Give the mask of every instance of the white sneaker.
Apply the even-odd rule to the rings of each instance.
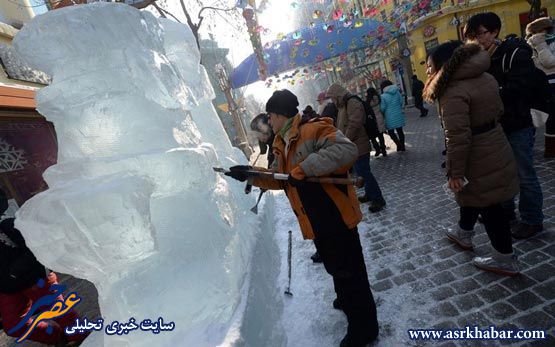
[[[477,267],[483,270],[492,272],[508,276],[515,276],[519,274],[519,268],[517,259],[514,253],[506,254],[502,254],[492,248],[492,252],[490,256],[482,257],[475,257],[473,260],[473,264]]]
[[[455,243],[459,245],[462,249],[467,250],[473,250],[472,238],[474,234],[474,230],[465,230],[461,228],[458,225],[454,228],[449,228],[445,233],[448,238]]]

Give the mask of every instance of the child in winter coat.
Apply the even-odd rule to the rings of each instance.
[[[405,115],[403,111],[403,98],[398,87],[388,80],[386,80],[381,83],[380,87],[382,91],[380,109],[385,119],[385,126],[389,135],[397,146],[397,151],[405,151],[405,136],[403,131],[403,127],[405,124]]]
[[[534,49],[533,58],[535,65],[547,75],[553,94],[555,94],[555,25],[552,19],[548,17],[543,17],[535,20],[527,25],[526,30],[528,44]],[[544,155],[547,159],[555,157],[555,115],[551,114],[547,120],[545,134],[545,150]]]

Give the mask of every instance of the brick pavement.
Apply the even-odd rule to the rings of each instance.
[[[481,271],[470,264],[474,253],[462,251],[444,238],[443,231],[457,220],[458,212],[456,204],[440,187],[445,180],[441,167],[443,143],[442,131],[433,111],[427,118],[418,118],[414,109],[408,109],[407,140],[407,152],[400,154],[393,151],[394,145],[388,140],[390,156],[371,160],[372,169],[380,184],[388,204],[383,212],[372,214],[365,210],[365,218],[359,228],[370,280],[376,299],[381,327],[379,346],[493,346],[504,345],[527,346],[555,346],[555,160],[547,161],[541,157],[543,136],[539,136],[536,148],[536,164],[544,193],[545,231],[531,239],[517,242],[515,247],[523,266],[523,273],[514,279]],[[311,243],[300,240],[299,233],[294,233],[295,256],[306,266],[294,268],[293,288],[296,300],[303,300],[302,288],[294,287],[302,278],[310,282],[327,283],[327,287],[319,285],[309,289],[306,298],[320,297],[319,302],[307,303],[306,321],[320,316],[324,319],[308,325],[330,341],[329,345],[336,345],[345,330],[345,323],[338,312],[330,308],[334,295],[329,278],[323,271],[316,270],[308,258],[314,249]],[[444,343],[407,340],[406,328],[454,328],[477,324],[483,328],[493,325],[501,327],[549,329],[549,339],[542,341],[529,342],[507,341],[455,341]],[[67,277],[63,280],[71,290],[77,290],[85,299],[79,308],[86,317],[97,317],[96,291],[90,283]],[[479,226],[474,242],[478,244],[477,253],[486,253],[488,240],[483,227]],[[0,337],[0,347],[15,346],[14,342],[2,333]],[[294,221],[292,214],[290,220],[281,222],[291,226]],[[286,314],[291,306],[299,302],[286,303]],[[293,324],[302,326],[304,322],[296,320]],[[38,344],[25,343],[21,346],[38,346]],[[277,202],[282,205],[287,209],[287,202]]]
[[[484,329],[491,325],[524,328],[548,329],[548,340],[531,342],[506,341],[500,345],[531,346],[555,346],[555,160],[543,159],[543,131],[538,131],[539,136],[535,147],[536,165],[544,195],[545,231],[528,240],[517,241],[514,245],[523,268],[521,275],[513,279],[481,271],[470,263],[475,253],[461,250],[443,236],[443,231],[457,222],[458,206],[441,188],[446,179],[441,168],[443,144],[442,130],[434,111],[427,118],[419,118],[414,109],[408,109],[406,132],[407,153],[396,153],[392,143],[388,158],[379,158],[371,161],[371,166],[387,201],[387,209],[377,214],[365,213],[365,223],[359,228],[369,270],[370,281],[378,303],[378,312],[387,308],[380,308],[380,303],[403,288],[412,301],[421,299],[422,308],[416,317],[407,317],[411,328],[452,328],[477,325]],[[466,341],[439,343],[410,342],[407,337],[407,344],[451,346],[496,346],[501,344],[497,341]],[[474,241],[478,255],[487,253],[490,246],[483,226],[479,226]],[[385,329],[395,330],[395,320],[386,314]]]

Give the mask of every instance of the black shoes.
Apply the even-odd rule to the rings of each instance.
[[[383,210],[386,205],[386,203],[384,199],[382,198],[377,200],[372,201],[369,207],[369,211],[373,213],[379,212],[379,211]]]
[[[543,230],[543,224],[530,225],[528,224],[520,223],[514,227],[512,231],[512,236],[516,239],[524,239],[529,238],[535,235]]]
[[[369,201],[370,201],[369,211],[373,213],[381,211],[386,205],[386,201],[382,198],[375,200],[371,201],[366,195],[362,196],[359,196],[358,199],[360,203],[365,203]]]
[[[377,333],[371,334],[365,333],[364,335],[358,336],[352,336],[352,334],[348,333],[347,334],[340,342],[340,347],[365,347],[377,339],[378,335]]]
[[[334,299],[333,304],[333,308],[339,310],[343,310],[343,308],[341,302],[340,303],[339,298],[335,298],[337,299]]]
[[[358,196],[358,201],[361,203],[365,203],[371,200],[365,195],[362,196]]]
[[[323,261],[321,257],[318,252],[317,250],[311,257],[310,257],[313,262],[316,263],[322,263]]]
[[[374,155],[375,157],[379,157],[380,155],[387,156],[387,152],[385,148],[381,148],[383,149],[376,150],[375,154]]]

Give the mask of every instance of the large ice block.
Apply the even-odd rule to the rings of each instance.
[[[164,318],[175,323],[175,330],[158,334],[136,331],[118,337],[95,332],[84,342],[87,346],[192,346],[285,344],[282,327],[278,324],[281,302],[276,283],[280,257],[273,236],[273,204],[270,196],[261,215],[256,216],[249,211],[255,200],[243,193],[243,185],[214,173],[211,167],[247,163],[242,153],[231,145],[210,101],[214,95],[190,29],[182,24],[156,19],[153,15],[123,4],[95,3],[63,8],[38,16],[17,34],[13,44],[31,65],[52,75],[54,82],[37,93],[38,111],[55,124],[59,145],[59,162],[43,174],[50,188],[25,203],[18,212],[16,223],[39,260],[50,268],[92,281],[98,289],[101,312],[105,322]]]

